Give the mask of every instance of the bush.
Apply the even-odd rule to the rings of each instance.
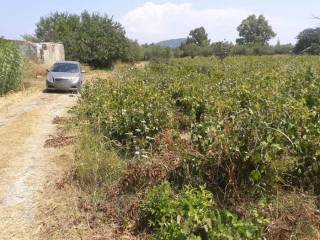
[[[10,91],[14,91],[19,90],[22,86],[22,78],[23,66],[24,60],[18,48],[15,44],[5,40],[0,39],[0,96],[5,94]]]
[[[212,44],[212,50],[214,55],[221,59],[223,59],[231,54],[232,48],[234,47],[232,43],[226,42],[217,42]]]
[[[261,226],[256,225],[249,221],[245,222],[229,212],[225,210],[219,210],[215,204],[211,193],[202,187],[200,189],[186,188],[181,195],[175,197],[173,191],[168,183],[164,182],[160,186],[156,187],[150,192],[141,208],[141,221],[146,224],[151,230],[155,231],[154,239],[172,240],[191,239],[262,239],[262,230]]]
[[[271,55],[275,54],[275,51],[274,47],[268,45],[252,44],[249,44],[245,45],[235,45],[232,49],[231,51],[232,55],[253,55],[251,56],[260,55],[258,56],[265,55]]]
[[[174,54],[174,50],[168,47],[164,47],[152,44],[150,45],[145,45],[143,46],[144,56],[144,60],[152,61],[153,62],[167,62],[167,63],[173,58]]]
[[[122,77],[114,81],[99,80],[94,84],[90,85],[83,91],[80,109],[81,117],[87,119],[92,126],[102,134],[105,138],[110,140],[118,150],[128,156],[147,157],[154,147],[154,139],[155,135],[165,128],[170,126],[171,122],[171,115],[168,109],[170,102],[167,101],[166,93],[158,89],[156,84],[150,84],[144,81],[142,75],[129,73],[126,77],[126,81],[122,81]],[[134,68],[129,70],[135,72]]]
[[[93,85],[89,84],[82,94],[78,110],[80,122],[85,122],[93,135],[99,136],[98,140],[87,147],[94,150],[88,152],[93,154],[99,143],[102,149],[112,149],[113,155],[122,159],[132,171],[128,171],[124,176],[133,176],[127,182],[123,179],[118,183],[124,186],[129,182],[128,187],[119,186],[119,194],[140,193],[164,180],[170,181],[155,188],[148,195],[141,209],[140,216],[141,225],[145,224],[154,235],[155,239],[198,239],[202,236],[206,239],[261,239],[262,224],[258,217],[240,219],[229,211],[223,210],[213,201],[213,192],[217,202],[231,209],[243,198],[257,199],[264,195],[270,196],[281,188],[298,187],[319,195],[320,183],[320,140],[320,103],[319,99],[320,79],[320,58],[308,56],[291,57],[286,56],[243,57],[227,57],[221,61],[215,58],[174,59],[169,63],[154,63],[141,70],[131,68],[125,73],[117,72],[115,79],[97,80]],[[90,182],[91,171],[95,174],[96,168],[84,167],[82,175]],[[102,167],[98,175],[104,176],[108,168]],[[90,153],[83,160],[90,162]],[[109,181],[98,177],[99,182]],[[111,155],[107,152],[100,151],[105,155]],[[210,191],[198,186],[206,186]],[[92,157],[94,163],[98,158]],[[175,187],[177,193],[170,187]]]
[[[291,44],[282,44],[278,43],[278,44],[274,46],[274,53],[277,54],[292,54],[293,52],[294,46]]]
[[[155,136],[167,129],[173,129],[178,137],[173,141],[178,144],[179,136],[191,136],[189,146],[179,149],[180,158],[184,159],[184,166],[180,167],[182,182],[189,184],[206,184],[211,188],[229,189],[225,193],[252,188],[253,193],[260,193],[269,189],[275,184],[284,183],[315,190],[319,189],[319,120],[319,98],[318,93],[320,72],[318,66],[319,58],[265,57],[230,57],[221,62],[214,58],[202,58],[175,60],[170,64],[153,64],[145,70],[130,70],[127,74],[118,76],[116,80],[99,80],[84,91],[81,100],[81,117],[87,120],[94,130],[102,134],[116,149],[127,157],[144,158],[152,157],[157,151]],[[197,169],[197,174],[188,175],[192,169]]]

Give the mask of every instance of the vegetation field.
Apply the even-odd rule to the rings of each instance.
[[[14,91],[19,89],[22,85],[22,78],[23,58],[18,49],[16,45],[7,41],[0,39],[0,96],[5,94],[10,91]]]
[[[320,239],[319,213],[320,171],[320,58],[308,56],[268,56],[264,57],[227,57],[223,61],[213,58],[176,59],[168,63],[151,64],[143,69],[132,68],[119,70],[114,78],[98,79],[90,83],[82,93],[76,112],[80,131],[77,149],[75,177],[82,189],[92,196],[91,201],[83,205],[87,208],[88,204],[105,219],[109,219],[132,231],[138,236],[145,236],[155,239],[264,239]]]

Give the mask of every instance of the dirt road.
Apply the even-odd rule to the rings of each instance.
[[[44,93],[39,90],[13,100],[9,98],[0,98],[0,239],[37,239],[37,226],[34,221],[39,199],[44,198],[41,194],[46,184],[52,177],[57,175],[57,168],[56,163],[50,160],[55,153],[56,155],[56,149],[44,148],[44,144],[50,135],[54,135],[56,131],[56,127],[52,122],[55,117],[64,115],[67,111],[76,101],[76,96],[71,94],[51,93]]]

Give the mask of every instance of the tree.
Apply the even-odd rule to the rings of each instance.
[[[90,14],[86,11],[81,14],[80,37],[78,40],[80,51],[79,51],[82,61],[96,66],[103,66],[110,65],[113,61],[125,59],[127,55],[129,48],[129,42],[125,35],[125,32],[122,26],[118,23],[114,22],[112,18],[108,18],[108,16],[102,16],[98,14]]]
[[[240,38],[236,40],[238,44],[259,44],[263,45],[267,44],[269,40],[276,36],[276,35],[266,19],[263,15],[259,15],[258,17],[255,15],[250,15],[248,18],[244,19],[240,25],[237,28]]]
[[[66,58],[72,60],[76,60],[96,66],[109,66],[113,61],[125,59],[127,57],[129,46],[129,40],[126,38],[124,29],[120,24],[114,21],[106,15],[101,15],[96,13],[90,14],[86,11],[85,11],[80,15],[56,12],[46,17],[42,17],[37,25],[35,33],[36,36],[39,41],[44,41],[61,42],[65,45]]]
[[[187,39],[186,44],[195,44],[195,45],[203,47],[203,46],[207,46],[210,44],[210,40],[208,39],[208,35],[204,27],[200,27],[190,31],[189,36]]]
[[[129,62],[133,62],[143,60],[144,58],[144,53],[143,48],[139,45],[140,44],[136,41],[129,40],[129,45],[128,52],[127,52],[125,60]]]
[[[320,54],[320,28],[310,28],[302,31],[297,37],[298,40],[296,46],[295,44],[294,52],[298,54],[306,53],[309,54]]]

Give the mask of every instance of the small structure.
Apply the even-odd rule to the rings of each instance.
[[[35,43],[27,41],[19,40],[11,40],[11,41],[16,43],[19,47],[22,53],[28,58],[40,64],[44,64],[48,66],[52,65],[56,62],[65,60],[65,56],[64,45],[60,43],[45,42],[43,43]]]

